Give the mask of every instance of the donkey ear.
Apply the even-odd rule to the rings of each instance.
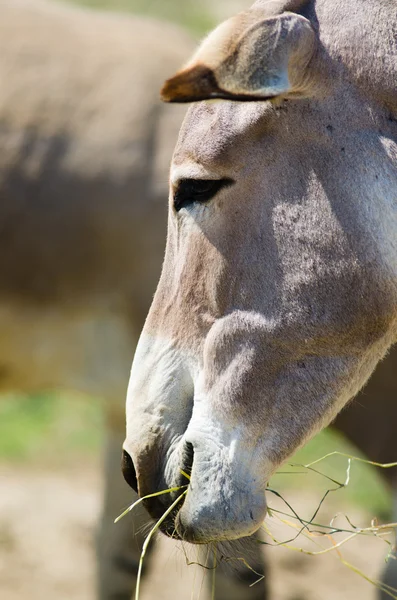
[[[310,96],[313,83],[310,73],[310,63],[315,53],[318,43],[318,38],[309,21],[298,14],[287,12],[273,18],[263,18],[263,13],[259,10],[252,9],[225,22],[212,33],[203,43],[187,66],[164,84],[161,94],[164,101],[171,102],[190,102],[215,98],[246,101],[251,100],[261,101],[280,96]]]

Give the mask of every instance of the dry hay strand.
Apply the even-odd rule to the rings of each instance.
[[[310,519],[303,519],[287,500],[277,491],[268,487],[267,491],[279,499],[287,506],[289,513],[269,506],[266,522],[261,526],[271,541],[258,541],[259,544],[264,544],[268,546],[281,546],[291,551],[313,556],[327,554],[333,552],[343,565],[389,596],[392,600],[397,600],[397,589],[368,576],[359,569],[345,560],[341,552],[341,548],[350,541],[358,536],[375,537],[387,544],[388,548],[386,559],[396,559],[394,544],[386,537],[396,533],[397,523],[380,524],[374,518],[368,527],[356,527],[346,513],[338,513],[326,524],[316,521],[319,512],[329,495],[348,486],[350,481],[352,463],[356,461],[384,469],[392,468],[397,466],[397,462],[389,463],[378,463],[340,452],[335,451],[325,455],[314,461],[305,465],[292,463],[288,464],[294,471],[283,471],[278,474],[313,472],[331,482],[334,486],[327,489],[323,495]],[[153,493],[139,499],[126,509],[114,522],[117,523],[143,501],[150,498],[183,490],[159,519],[152,528],[146,538],[142,548],[137,578],[135,600],[139,600],[143,565],[148,547],[154,535],[168,516],[183,499],[188,492],[189,484]],[[313,467],[317,464],[335,456],[347,457],[347,464],[344,481],[340,482]],[[220,561],[217,558],[217,545],[212,543],[213,561],[212,566],[193,561],[189,561],[185,553],[186,565],[198,565],[205,569],[213,571],[212,586],[212,598],[215,598],[215,573]],[[272,525],[278,522],[288,526],[294,533],[289,539],[281,541],[271,531]],[[253,569],[244,557],[232,557],[222,556],[221,560],[226,562],[239,561],[248,569],[259,577],[250,587],[262,581],[264,576]],[[314,550],[308,550],[298,545],[294,545],[300,536],[318,548]],[[347,524],[344,528],[336,525],[336,521],[341,515]],[[318,540],[325,540],[330,543],[325,549]],[[182,475],[190,482],[190,475],[181,470]],[[338,535],[345,535],[339,541],[334,537]]]

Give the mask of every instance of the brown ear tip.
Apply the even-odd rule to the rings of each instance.
[[[199,64],[180,71],[171,78],[166,80],[161,90],[161,99],[166,102],[176,102],[180,103],[197,101],[210,98],[219,90],[214,74],[208,67]]]
[[[183,103],[195,99],[197,83],[194,69],[190,69],[188,70],[183,70],[177,73],[172,77],[166,80],[160,92],[161,99],[165,102]]]
[[[166,80],[163,85],[160,92],[160,97],[163,102],[172,102],[174,98],[175,94],[175,86],[173,81],[174,77],[170,79]]]
[[[165,102],[184,102],[187,95],[189,95],[190,89],[189,81],[187,81],[184,72],[178,73],[171,78],[167,79],[163,85],[160,93],[161,99]]]

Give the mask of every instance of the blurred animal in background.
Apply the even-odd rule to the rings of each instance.
[[[98,599],[103,600],[129,600],[135,585],[141,535],[134,536],[132,526],[126,520],[115,526],[112,520],[134,499],[120,472],[120,457],[125,425],[124,399],[132,356],[160,273],[165,242],[169,163],[184,109],[162,105],[157,99],[163,79],[174,71],[191,52],[193,43],[179,28],[145,19],[98,13],[38,0],[1,0],[0,11],[0,391],[77,390],[104,398],[107,416],[104,507],[97,540],[98,562]],[[372,459],[395,459],[394,433],[396,385],[394,375],[395,357],[391,356],[381,366],[362,398],[340,416],[342,428]],[[240,581],[219,577],[216,597],[226,600],[264,598],[264,584],[250,589],[242,573]],[[143,513],[136,515],[136,530],[146,518]],[[255,568],[263,569],[261,555]]]
[[[176,68],[193,46],[189,36],[173,25],[148,19],[95,12],[38,0],[2,0],[0,9],[0,391],[30,391],[54,389],[78,390],[105,400],[107,426],[104,506],[97,542],[99,565],[98,597],[104,600],[130,598],[134,586],[139,546],[128,523],[112,524],[119,511],[134,499],[119,470],[125,423],[125,395],[132,356],[159,276],[165,244],[169,164],[184,109],[176,108],[171,113],[158,99],[163,76]]]

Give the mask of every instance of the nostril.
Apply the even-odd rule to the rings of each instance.
[[[132,460],[129,454],[123,449],[122,454],[121,467],[124,478],[126,481],[132,488],[138,494],[138,486],[137,482],[136,471]]]
[[[190,477],[192,471],[194,456],[194,450],[193,445],[189,442],[185,442],[182,453],[182,459],[181,470],[185,473]],[[185,476],[181,472],[181,476],[182,485],[186,485],[188,483]]]

